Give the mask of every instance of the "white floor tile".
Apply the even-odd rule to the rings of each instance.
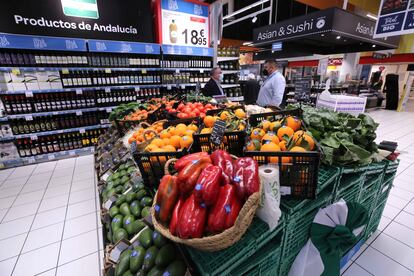
[[[54,244],[50,245],[21,255],[17,262],[13,275],[14,276],[23,276],[39,274],[46,271],[56,267],[59,250],[59,242]]]
[[[40,201],[35,202],[10,208],[8,212],[4,218],[2,222],[6,222],[17,219],[32,215],[36,213],[39,205]]]
[[[23,249],[23,253],[34,250],[47,245],[60,241],[62,237],[63,227],[63,222],[56,224],[29,232],[26,242]]]
[[[386,227],[391,223],[391,219],[390,219],[386,217],[382,216],[382,217],[378,226],[378,230],[382,231]]]
[[[41,200],[43,196],[44,192],[45,191],[39,190],[41,191],[36,191],[28,193],[18,195],[14,203],[13,202],[13,206],[17,206],[26,204]]]
[[[73,173],[73,170],[72,169],[64,168],[62,169],[55,169],[52,176],[55,177],[72,177]]]
[[[0,262],[0,270],[2,274],[2,275],[7,276],[11,275],[16,262],[18,257],[14,257]]]
[[[370,273],[376,276],[388,276],[393,275],[404,276],[408,275],[413,276],[413,272],[402,266],[398,263],[387,257],[381,253],[374,249],[369,247],[355,262]]]
[[[370,245],[378,236],[381,232],[381,231],[377,229],[367,240],[365,243],[368,245]]]
[[[62,276],[85,275],[99,275],[99,255],[98,253],[94,253],[84,257],[80,259],[59,267],[58,266],[57,272],[57,276]]]
[[[49,187],[53,187],[62,185],[66,185],[71,184],[72,179],[73,178],[64,176],[58,177],[53,177],[53,175],[49,183]]]
[[[63,239],[67,239],[86,232],[93,230],[97,228],[95,213],[92,213],[87,215],[70,220],[67,220],[65,224],[64,234]]]
[[[14,257],[19,255],[25,241],[27,234],[25,234],[27,233],[23,234],[6,239],[0,241],[0,261],[2,261],[9,258]]]
[[[28,232],[33,221],[34,217],[35,216],[31,216],[27,217],[15,220],[5,223],[0,224],[0,240],[20,234],[27,232]]]
[[[29,183],[26,184],[21,191],[22,195],[24,193],[29,193],[35,191],[43,191],[47,188],[48,184],[48,183],[47,179],[46,181],[35,182]]]
[[[410,192],[414,192],[414,186],[413,182],[408,182],[404,180],[405,181],[401,180],[398,180],[396,179],[393,184],[397,187],[405,190]]]
[[[34,170],[32,174],[33,175],[41,174],[47,172],[52,172],[54,169],[56,164],[54,163],[56,162],[48,162],[39,164],[38,165]]]
[[[94,199],[95,197],[95,189],[93,188],[88,188],[90,189],[85,189],[80,191],[72,192],[71,192],[69,200],[69,205],[73,204],[87,200]]]
[[[382,234],[370,245],[388,257],[399,263],[403,265],[409,269],[414,271],[414,249],[400,242],[385,234]]]
[[[396,222],[392,222],[384,231],[384,233],[414,248],[414,230],[411,229],[407,227]]]
[[[42,212],[53,209],[65,206],[67,205],[68,196],[70,196],[67,194],[65,195],[57,196],[52,198],[44,199],[42,201],[38,212]]]
[[[390,194],[388,197],[387,204],[388,204],[399,209],[403,209],[408,203],[409,201],[396,196],[394,196]]]
[[[82,180],[75,182],[74,180],[72,183],[71,192],[74,192],[90,188],[94,188],[95,183],[93,179],[85,179],[87,180]]]
[[[396,217],[397,215],[401,210],[397,208],[387,204],[385,208],[384,207],[383,216],[384,216],[391,219],[394,219],[395,215]]]
[[[69,182],[67,185],[52,186],[48,186],[48,187],[46,190],[44,197],[45,199],[63,195],[67,194],[70,192],[71,186]]]
[[[350,259],[353,261],[354,261],[365,251],[368,246],[368,245],[369,244],[366,243],[362,244],[359,251],[355,253],[355,255]]]
[[[47,171],[49,172],[44,172],[40,174],[33,175],[32,174],[28,180],[28,183],[34,183],[47,181],[47,183],[50,179],[52,175],[52,171]]]
[[[66,210],[67,206],[63,206],[63,207],[52,209],[51,210],[36,214],[32,227],[32,231],[33,230],[47,226],[60,222],[63,222],[65,219]]]
[[[92,231],[88,232],[72,238],[62,241],[61,249],[59,259],[59,266],[67,263],[82,257],[98,251],[97,233],[95,229]]]
[[[399,197],[401,198],[409,201],[413,199],[414,197],[414,193],[407,191],[397,187],[393,187],[390,192],[390,194],[394,195],[395,197]]]
[[[92,171],[88,171],[78,174],[74,174],[73,179],[73,181],[80,181],[85,180],[94,179],[94,172]]]
[[[37,276],[55,276],[56,274],[56,268],[52,269],[51,269],[47,271],[40,274],[35,275]]]
[[[28,180],[29,176],[25,176],[27,177],[23,177],[9,180],[5,181],[5,182],[0,188],[1,191],[5,190],[4,189],[20,187],[20,188],[23,187]]]
[[[91,200],[84,201],[71,205],[69,205],[68,208],[66,219],[67,220],[69,220],[73,218],[85,215],[91,213],[95,213],[96,208],[95,207],[95,200],[93,199]]]
[[[410,228],[410,229],[414,230],[414,215],[411,214],[404,211],[403,211],[393,220],[397,222],[399,222],[398,223]]]
[[[414,215],[414,201],[410,202],[404,209],[404,211],[405,211],[413,215]]]
[[[0,194],[0,198],[4,198],[13,196],[17,196],[20,192],[22,188],[23,187],[15,187],[13,188],[9,188],[1,190]]]
[[[5,209],[7,209],[12,206],[13,203],[16,198],[16,196],[10,196],[12,197],[2,198],[0,200],[0,210]]]
[[[30,166],[25,166],[16,168],[12,175],[10,175],[8,179],[12,179],[21,177],[30,175],[33,171],[36,166],[37,165],[28,165]]]
[[[9,209],[4,209],[0,210],[0,223],[2,221],[8,210]]]
[[[341,275],[346,276],[369,276],[373,274],[371,274],[358,265],[359,264],[354,263],[348,268],[344,274]]]

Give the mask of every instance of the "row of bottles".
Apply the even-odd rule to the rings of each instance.
[[[26,120],[25,118],[19,119],[11,119],[10,124],[14,135],[26,134],[57,130],[95,125],[99,124],[100,120],[107,117],[106,113],[100,112],[90,112],[82,114],[82,112],[76,114],[66,114],[58,116],[47,116],[33,117],[32,120]]]
[[[68,70],[61,72],[62,86],[65,88],[92,86],[124,85],[152,84],[161,84],[161,72],[146,72],[130,71],[132,72],[124,71],[110,71],[105,70],[100,71],[80,70]]]
[[[166,68],[211,68],[212,66],[212,59],[209,57],[201,57],[181,56],[170,56],[172,57],[167,57],[167,59],[161,61],[161,67]]]
[[[143,88],[145,89],[140,89],[140,90],[135,93],[137,93],[137,97],[141,98],[154,97],[161,97],[161,89],[159,88]]]
[[[237,84],[238,82],[238,75],[234,74],[226,74],[228,75],[224,75],[223,79],[222,84]]]
[[[131,89],[126,89],[124,90],[118,90],[104,91],[100,90],[95,92],[97,97],[96,101],[98,106],[113,106],[124,103],[132,102],[137,100],[137,93],[135,90]]]
[[[98,138],[104,131],[102,128],[97,130],[90,130],[83,133],[76,132],[47,136],[38,137],[37,140],[31,140],[30,138],[20,139],[16,140],[16,146],[20,157],[29,157],[43,154],[47,154],[76,149],[87,147],[91,146],[97,143]]]
[[[239,62],[237,61],[221,61],[223,62],[219,62],[219,67],[223,70],[239,70]]]
[[[218,57],[238,57],[239,55],[239,50],[238,48],[230,47],[219,47],[218,50]]]
[[[228,88],[224,89],[224,91],[227,97],[238,97],[243,96],[242,93],[242,91],[240,87],[236,87],[238,88]]]
[[[183,73],[176,73],[164,74],[163,77],[163,83],[166,84],[173,84],[194,83],[198,83],[196,82],[204,83],[208,82],[210,77],[208,73],[190,72],[192,73],[186,72],[188,73],[181,72]]]
[[[121,54],[84,53],[60,52],[52,52],[44,51],[40,52],[30,51],[12,50],[14,51],[8,51],[0,52],[0,66],[17,66],[21,67],[28,66],[46,66],[50,67],[57,66],[96,67],[130,67],[134,68],[147,67],[159,67],[160,63],[159,56],[153,55]]]

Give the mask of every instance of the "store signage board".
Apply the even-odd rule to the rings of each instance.
[[[161,1],[160,9],[161,23],[159,27],[160,39],[160,44],[164,44],[199,47],[208,47],[210,42],[209,39],[210,34],[209,27],[209,5],[205,3],[194,3],[193,1],[177,0],[158,0]]]
[[[272,51],[282,51],[283,47],[283,43],[281,42],[275,42],[277,43],[272,43]]]
[[[311,38],[325,33],[329,33],[362,41],[392,48],[398,47],[399,37],[393,37],[374,39],[375,22],[368,18],[356,15],[338,8],[330,8],[286,20],[270,25],[258,28],[253,30],[253,43],[258,46],[281,41],[286,41],[296,39]]]
[[[0,11],[0,32],[14,34],[28,34],[42,36],[99,39],[122,41],[154,42],[153,31],[153,21],[151,5],[151,0],[125,0],[121,1],[109,0],[44,0],[40,1],[26,0],[18,1],[5,1]]]
[[[174,55],[182,55],[203,56],[207,56],[212,57],[214,54],[214,49],[212,48],[206,48],[196,47],[186,46],[166,45],[162,45],[162,48],[163,54]]]
[[[43,50],[73,51],[86,51],[86,40],[82,39],[56,38],[40,36],[16,35],[12,34],[8,34],[2,33],[0,36],[0,48],[20,49]]]
[[[113,41],[101,40],[88,40],[89,50],[92,52],[98,52],[121,53],[126,53],[147,54],[160,54],[160,46],[157,44],[148,43],[126,42]]]
[[[376,38],[392,36],[414,33],[414,1],[403,0],[403,1],[382,0],[380,6],[378,14],[379,14],[378,19],[376,25],[374,37]]]
[[[308,77],[297,78],[295,81],[295,98],[300,99],[305,99],[309,98],[311,89],[311,82],[312,78],[310,76]]]
[[[329,62],[329,58],[324,58],[320,59],[318,64],[317,73],[319,75],[324,75],[322,76],[326,75]]]

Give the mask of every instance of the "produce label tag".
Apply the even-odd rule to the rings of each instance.
[[[204,69],[200,69],[200,73],[204,73]]]
[[[291,195],[292,191],[291,193],[291,187],[289,186],[280,186],[280,193],[282,196],[287,195]]]
[[[222,120],[217,120],[214,125],[212,131],[210,138],[210,142],[218,146],[222,143],[224,134],[226,129],[226,122]]]
[[[106,108],[106,112],[109,113],[113,112],[112,111],[112,108]]]
[[[110,254],[110,258],[113,262],[118,263],[119,259],[121,253],[129,247],[129,245],[124,241],[120,241],[112,250]]]
[[[180,89],[185,89],[186,87],[186,86],[182,84],[180,87],[182,88]]]
[[[110,172],[107,172],[103,175],[102,175],[101,179],[104,181],[106,181],[110,175]]]
[[[171,90],[172,89],[171,85],[167,85],[167,90]]]
[[[33,92],[31,91],[26,91],[25,94],[26,97],[33,97]]]
[[[104,204],[104,208],[108,210],[111,208],[112,204],[116,201],[116,197],[115,196],[111,196]]]
[[[31,115],[26,115],[25,118],[26,121],[32,121],[33,120],[33,116]]]
[[[83,94],[82,89],[76,89],[76,94],[78,95],[82,95]]]
[[[135,87],[135,92],[139,92],[140,91],[140,87],[138,86],[139,87]]]
[[[175,71],[176,74],[179,74],[180,72],[179,68],[178,70],[177,68]]]

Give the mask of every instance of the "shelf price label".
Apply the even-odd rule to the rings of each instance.
[[[83,93],[82,89],[76,89],[76,94],[78,95],[82,95]]]
[[[33,157],[29,157],[27,160],[28,163],[31,164],[36,162],[35,158]]]
[[[79,133],[81,133],[81,134],[85,133],[85,129],[84,128],[80,128],[82,129],[79,129]]]
[[[62,74],[69,74],[69,70],[67,69],[62,69]]]
[[[82,116],[82,111],[76,111],[76,116]]]
[[[16,75],[20,75],[21,73],[19,68],[12,68],[12,74]]]
[[[25,94],[26,97],[33,97],[33,92],[31,91],[26,91]]]
[[[26,121],[32,121],[33,120],[33,116],[31,115],[26,115],[25,118]]]
[[[110,74],[111,73],[111,69],[110,68],[106,68],[105,71],[105,73]]]
[[[54,154],[50,154],[49,156],[48,154],[48,160],[54,160],[56,158]]]
[[[30,139],[33,140],[37,140],[38,138],[38,136],[36,135],[30,135]]]
[[[111,91],[112,90],[108,87],[106,87],[105,90],[106,93],[110,93]]]

